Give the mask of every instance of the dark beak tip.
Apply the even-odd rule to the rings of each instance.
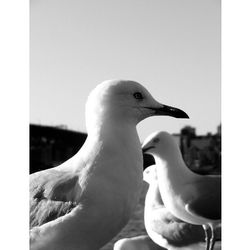
[[[189,119],[190,117],[185,113],[184,112],[183,116],[179,117],[180,118],[184,118]]]
[[[175,110],[177,111],[172,113],[172,114],[169,115],[174,117],[177,118],[189,119],[189,116],[183,111],[178,109],[179,110]]]
[[[171,106],[163,105],[163,107],[158,109],[156,109],[156,112],[161,115],[166,115],[171,116],[177,118],[184,118],[189,119],[189,116],[182,110]]]
[[[161,108],[144,107],[155,111],[155,115],[164,115],[173,117],[178,118],[190,119],[189,118],[189,117],[183,110],[173,107],[164,105],[163,104]]]

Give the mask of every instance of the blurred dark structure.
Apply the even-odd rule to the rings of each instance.
[[[189,168],[195,172],[202,174],[212,173],[215,174],[221,174],[221,124],[217,128],[217,133],[215,134],[208,133],[207,135],[201,136],[197,136],[196,133],[195,128],[188,126],[184,127],[181,131],[180,138],[180,146],[183,158]]]
[[[73,156],[78,151],[85,141],[87,137],[87,134],[68,130],[65,130],[65,127],[55,127],[35,125],[30,125],[30,173],[33,173],[42,170],[57,166],[58,165]]]
[[[71,157],[76,154],[87,138],[87,134],[73,131],[67,130],[65,126],[54,127],[35,125],[30,125],[30,173],[32,173],[57,166]],[[195,172],[202,174],[221,174],[221,126],[218,126],[218,130],[216,134],[212,135],[210,133],[204,136],[196,136],[195,128],[187,126],[182,129],[180,134],[175,134],[174,136],[179,144],[184,160],[189,168]],[[155,163],[152,155],[143,155],[144,163],[144,168]]]

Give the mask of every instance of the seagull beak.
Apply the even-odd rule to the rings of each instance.
[[[189,118],[189,117],[185,112],[180,109],[174,107],[163,105],[162,106],[158,108],[148,107],[147,108],[155,111],[155,115],[162,115],[171,116],[177,118]]]
[[[144,147],[143,145],[142,150],[142,152],[144,153],[148,153],[146,152],[150,150],[150,149],[155,148],[154,146]]]

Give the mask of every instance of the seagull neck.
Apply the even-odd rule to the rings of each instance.
[[[84,166],[84,169],[86,165],[90,160],[90,162],[95,158],[102,152],[108,152],[114,154],[129,154],[131,157],[135,155],[138,156],[139,154],[138,160],[141,153],[141,162],[142,160],[142,154],[140,148],[140,143],[135,124],[127,121],[118,120],[110,120],[108,121],[98,122],[98,123],[88,123],[88,127],[87,133],[88,135],[86,140],[78,152],[64,164],[60,165],[61,168],[67,167],[70,161],[71,169],[75,169],[75,171],[81,171]],[[90,124],[93,126],[90,128]]]
[[[180,181],[184,181],[188,178],[192,178],[193,174],[188,168],[184,162],[180,152],[176,151],[177,152],[168,152],[167,156],[166,153],[163,155],[156,155],[154,156],[157,167],[157,171],[159,175],[167,175],[170,181],[171,180]]]
[[[101,119],[103,120],[96,120],[94,124],[93,122],[91,127],[88,127],[88,135],[89,137],[98,138],[102,140],[106,138],[113,138],[112,141],[113,141],[118,137],[124,137],[125,140],[128,133],[126,132],[129,132],[130,136],[132,133],[134,137],[135,136],[139,139],[137,134],[136,125],[134,122],[128,120],[124,121],[124,119],[105,119],[107,120]]]

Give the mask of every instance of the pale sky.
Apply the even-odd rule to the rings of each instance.
[[[214,133],[221,121],[220,46],[220,0],[78,0],[31,0],[31,6],[30,25],[31,29],[30,40],[30,119],[31,123],[47,125],[56,125],[65,124],[70,129],[85,132],[84,107],[87,95],[97,84],[105,80],[114,78],[135,80],[144,85],[157,100],[165,104],[181,108],[190,116],[190,120],[167,117],[152,117],[141,122],[138,126],[139,135],[142,140],[149,134],[157,130],[165,130],[171,133],[178,133],[183,126],[188,125],[196,127],[197,134]]]

